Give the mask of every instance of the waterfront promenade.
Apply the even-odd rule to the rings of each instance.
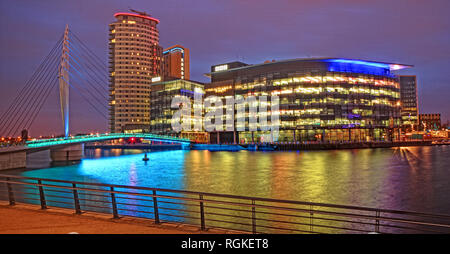
[[[74,214],[73,210],[53,207],[46,210],[40,209],[40,206],[25,204],[17,204],[11,207],[7,201],[0,201],[0,234],[67,234],[71,233],[86,234],[216,234],[233,233],[230,231],[215,229],[210,229],[207,231],[200,231],[199,227],[177,223],[163,223],[160,225],[155,225],[152,220],[144,219],[123,217],[119,219],[112,219],[110,215],[88,212],[78,215]]]

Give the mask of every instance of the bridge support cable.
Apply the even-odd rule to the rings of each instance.
[[[99,90],[98,86],[97,86],[89,81],[89,78],[82,74],[80,70],[82,68],[76,59],[75,59],[69,54],[70,59],[71,59],[74,64],[70,63],[70,66],[71,70],[74,69],[79,78],[85,81],[89,86],[95,90],[95,91],[99,96],[104,98],[105,102],[109,101],[108,100],[106,91],[103,92]],[[98,85],[102,85],[101,84],[97,82]],[[89,76],[91,75],[89,74],[88,74]]]
[[[74,82],[70,82],[72,83],[69,83],[70,87],[71,87],[76,90],[81,97],[98,113],[104,118],[107,120],[109,120],[108,119],[104,112],[103,112],[96,107],[82,92],[83,91],[80,91],[79,87],[74,85]]]
[[[82,74],[85,73],[84,69],[80,67],[78,61],[71,57],[72,60],[70,64],[70,68],[71,72],[69,72],[70,76],[74,79],[79,82],[79,87],[78,92],[80,90],[94,99],[94,101],[101,105],[106,111],[108,110],[107,106],[108,100],[107,95],[107,91],[103,92],[99,90],[98,86],[92,83],[90,79],[86,75]],[[90,102],[92,100],[85,99]]]
[[[76,91],[92,108],[104,118],[108,121],[108,101],[109,91],[108,87],[109,81],[109,70],[106,64],[106,61],[102,61],[87,45],[66,26],[66,30],[53,47],[26,83],[0,118],[0,135],[9,136],[14,136],[23,129],[29,129],[35,121],[56,85],[59,79],[60,100],[65,134],[66,138],[69,132],[68,123],[68,117],[69,109],[68,105],[69,87]]]
[[[36,81],[36,85],[31,89],[29,94],[24,102],[18,112],[19,112],[18,116],[7,131],[7,135],[13,135],[17,132],[17,128],[23,127],[24,120],[30,117],[30,113],[34,111],[39,104],[38,103],[42,100],[42,96],[46,90],[50,85],[49,82],[52,78],[57,76],[56,69],[57,71],[57,63],[52,63],[52,61],[49,61],[50,64],[47,67],[42,73],[44,74]]]
[[[47,100],[49,96],[51,93],[52,89],[56,86],[58,79],[55,77],[52,83],[52,84],[47,90],[43,100],[40,104],[38,108],[37,106],[37,111],[34,113],[30,119],[30,121],[25,125],[26,127],[24,128],[28,130],[31,127],[34,122],[36,118],[39,114],[43,106]]]
[[[83,57],[83,54],[79,52],[76,46],[72,43],[69,46],[71,50],[69,51],[69,55],[72,60],[78,65],[80,69],[85,70],[85,71],[90,78],[98,84],[98,88],[102,89],[104,93],[108,92],[107,86],[108,82],[108,75],[107,77],[108,70],[106,69],[100,69],[96,68],[97,64],[90,61],[85,57]],[[98,74],[101,73],[103,74]]]
[[[6,135],[10,135],[15,125],[19,124],[22,118],[27,117],[29,112],[33,107],[33,103],[42,93],[42,88],[46,85],[45,81],[48,80],[49,74],[56,66],[52,65],[56,60],[57,54],[54,54],[48,58],[43,68],[32,82],[31,82],[29,87],[21,96],[10,113],[4,125],[2,125],[2,132]],[[13,135],[16,133],[12,133]]]
[[[3,134],[4,129],[11,119],[12,116],[16,115],[17,111],[17,107],[23,102],[29,92],[30,93],[31,89],[35,83],[36,79],[43,73],[42,70],[46,68],[47,64],[49,63],[49,59],[61,44],[62,42],[62,36],[53,47],[49,53],[44,59],[35,71],[30,78],[22,88],[18,94],[14,99],[6,111],[2,115],[0,119],[0,135]]]
[[[108,88],[107,85],[109,81],[109,77],[108,76],[109,70],[105,63],[96,55],[72,32],[70,32],[71,38],[75,38],[73,39],[70,44],[72,50],[70,51],[78,56],[78,58],[83,60],[82,62],[87,66],[86,70],[90,70],[103,84],[101,88],[108,92]]]
[[[105,64],[84,43],[69,29],[69,35],[71,39],[68,45],[69,51],[68,51],[70,71],[69,70],[70,81],[70,87],[74,89],[92,108],[104,118],[108,120],[107,110],[108,112],[108,69]]]
[[[60,38],[53,47],[49,53],[39,65],[30,78],[22,88],[18,94],[8,108],[0,117],[0,131],[2,128],[1,129],[3,123],[4,124],[5,117],[10,113],[12,108],[18,103],[19,99],[23,98],[21,95],[26,91],[28,91],[28,89],[32,83],[33,83],[37,76],[43,68],[48,59],[62,42],[62,35]]]
[[[33,91],[33,93],[30,93],[30,97],[25,103],[21,110],[16,122],[12,125],[8,131],[8,135],[13,135],[25,127],[24,123],[28,122],[33,113],[40,105],[44,99],[43,96],[46,92],[51,86],[51,80],[57,77],[57,71],[58,63],[53,63],[55,64],[51,65],[45,74],[38,82],[38,84]]]
[[[10,134],[14,135],[15,133],[10,132],[16,128],[13,127],[20,123],[21,118],[28,116],[33,105],[30,101],[34,98],[34,100],[45,85],[45,81],[44,77],[48,77],[48,75],[54,68],[53,64],[57,61],[59,49],[61,48],[62,43],[62,39],[59,39],[50,52],[45,58],[43,62],[39,66],[32,76],[21,90],[17,97],[13,101],[11,105],[7,111],[2,115],[0,126],[0,135],[10,136]]]
[[[75,89],[78,93],[79,94],[83,96],[88,103],[92,103],[92,101],[96,102],[98,106],[99,105],[105,110],[107,111],[106,101],[98,98],[86,85],[84,85],[85,82],[72,72],[69,73],[72,83],[71,81],[72,85],[71,87]],[[87,96],[88,96],[92,97],[91,98],[90,100]],[[101,102],[103,101],[104,103]]]
[[[77,55],[75,51],[71,51],[69,55],[70,59],[76,64],[79,70],[84,70],[87,75],[83,75],[87,77],[85,78],[89,78],[98,85],[94,86],[97,91],[103,95],[103,94],[107,94],[107,89],[105,84],[107,84],[107,80],[98,80],[96,76],[98,76],[91,73],[92,71],[94,74],[98,74],[95,72],[80,59]],[[98,91],[100,89],[103,91]]]
[[[69,29],[69,32],[72,37],[73,38],[78,42],[79,42],[82,47],[88,52],[88,56],[95,61],[93,62],[95,62],[105,70],[108,70],[108,66],[91,50],[86,45],[78,36]]]
[[[87,102],[98,112],[103,116],[107,115],[108,108],[105,101],[101,99],[99,99],[93,95],[91,91],[84,85],[83,85],[82,81],[79,81],[78,77],[74,76],[71,72],[70,74],[71,82],[71,86],[76,92],[78,94]]]

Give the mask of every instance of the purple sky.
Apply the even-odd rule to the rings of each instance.
[[[2,26],[0,30],[0,113],[3,113],[63,32],[66,23],[96,54],[107,62],[108,24],[114,20],[113,14],[131,8],[144,11],[159,19],[160,42],[163,47],[180,44],[190,49],[191,79],[206,82],[207,78],[202,74],[208,72],[211,65],[237,60],[249,63],[261,63],[266,60],[276,60],[307,57],[342,57],[411,64],[416,67],[402,71],[398,74],[414,74],[418,76],[420,113],[441,113],[444,122],[450,119],[450,42],[450,0],[379,0],[369,1],[353,0],[329,1],[283,0],[274,1],[262,0],[217,1],[209,0],[157,0],[116,1],[84,0],[73,1],[62,0],[28,1],[18,0],[12,1],[0,0],[0,19]],[[71,133],[107,130],[106,122],[79,97],[75,95],[71,99],[72,106],[71,113]],[[30,131],[33,136],[62,132],[57,93],[48,101]]]

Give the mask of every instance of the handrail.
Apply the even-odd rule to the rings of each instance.
[[[303,201],[285,200],[268,198],[254,197],[243,196],[227,194],[223,194],[191,191],[159,188],[136,186],[131,186],[114,184],[92,183],[88,182],[72,181],[53,179],[30,177],[21,176],[13,175],[8,175],[0,174],[0,177],[16,178],[34,180],[38,180],[54,182],[65,183],[72,183],[84,185],[88,185],[106,187],[111,187],[132,189],[153,191],[154,190],[164,192],[169,192],[185,194],[200,194],[208,196],[216,197],[229,198],[249,200],[261,201],[266,202],[282,202],[287,204],[308,205],[319,206],[331,208],[350,209],[356,209],[366,211],[376,211],[390,213],[405,214],[422,216],[439,217],[445,217],[450,219],[450,215],[440,214],[433,214],[421,212],[411,211],[406,211],[389,209],[375,208],[360,206],[343,205],[335,204],[331,204],[312,202]],[[129,194],[134,194],[132,193],[126,193]]]
[[[398,229],[426,232],[450,233],[450,215],[406,211],[320,203],[233,195],[146,187],[83,182],[0,174],[0,183],[6,184],[7,188],[0,188],[0,192],[7,192],[10,204],[14,206],[21,194],[30,195],[38,195],[39,199],[28,197],[21,198],[40,201],[42,210],[59,202],[67,206],[70,202],[60,200],[72,199],[76,213],[81,215],[82,209],[95,208],[112,209],[113,218],[120,218],[119,212],[128,211],[136,213],[145,213],[152,214],[157,225],[162,221],[161,216],[172,216],[187,219],[200,219],[201,230],[206,230],[206,221],[213,222],[229,223],[233,225],[252,226],[247,231],[256,233],[258,228],[310,232],[314,232],[314,227],[329,229],[359,232],[372,232],[366,227],[375,226],[375,232],[381,232],[380,227],[391,230]],[[39,193],[22,192],[20,186],[31,185]],[[199,212],[172,206],[187,205],[197,207]],[[94,202],[108,203],[112,207],[98,206],[88,203]],[[296,227],[283,228],[279,225],[269,225],[276,222]],[[138,210],[137,206],[153,208],[153,211]],[[89,195],[111,200],[91,200]],[[63,193],[64,195],[44,194],[49,191]],[[160,209],[174,211],[174,213],[160,213]],[[134,200],[133,204],[122,201],[118,202],[117,199],[125,200]],[[192,217],[192,213],[200,213],[200,218]],[[133,192],[137,190],[148,191],[152,193]],[[170,193],[188,195],[184,196],[169,195]],[[297,228],[309,225],[308,230]],[[279,217],[287,217],[292,218],[287,220],[279,219]],[[142,202],[149,202],[154,205],[143,205]],[[224,221],[223,216],[230,218],[230,221]],[[250,214],[245,216],[238,214],[243,212]],[[212,207],[204,204],[218,204]],[[340,223],[344,225],[337,226],[332,223]],[[106,189],[96,189],[92,187],[102,187]],[[148,199],[138,198],[139,196],[150,198]],[[58,198],[58,200],[52,200],[47,198]],[[180,201],[169,202],[168,199]],[[195,204],[188,204],[182,202],[192,202]],[[177,212],[186,213],[183,215],[177,214]],[[250,225],[245,219],[251,220]],[[64,186],[57,183],[69,184]],[[318,223],[325,221],[329,224]],[[310,222],[299,221],[303,219]],[[128,207],[134,207],[131,211]],[[299,205],[303,207],[295,207]]]

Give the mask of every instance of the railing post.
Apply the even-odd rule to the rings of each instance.
[[[41,209],[47,209],[46,201],[44,193],[43,186],[40,185],[42,185],[42,181],[40,180],[38,180],[38,185],[40,197]]]
[[[74,202],[76,214],[80,215],[81,214],[81,210],[79,200],[76,184],[74,183],[71,185],[73,186],[73,190]]]
[[[6,179],[7,183],[7,187],[9,200],[9,204],[11,205],[15,205],[15,200],[14,195],[11,184],[9,182],[10,178],[8,176]]]
[[[375,232],[378,233],[380,232],[379,227],[380,223],[379,219],[380,215],[380,211],[377,210],[376,212],[376,216],[377,220],[376,218],[375,228]]]
[[[252,230],[253,234],[256,234],[256,214],[255,201],[256,200],[252,199]]]
[[[202,201],[200,201],[200,208],[201,224],[201,230],[204,231],[206,229],[205,222],[204,205]],[[202,200],[203,200],[203,195],[201,194],[199,194],[199,199]]]
[[[153,190],[153,202],[154,212],[155,224],[160,224],[159,215],[158,205],[157,203],[156,190]]]
[[[313,229],[313,224],[314,226],[313,221],[313,205],[310,205],[310,231],[313,232],[314,232]]]
[[[115,219],[119,219],[118,211],[117,206],[114,190],[114,188],[112,185],[110,188],[111,199],[112,201],[113,217]]]

